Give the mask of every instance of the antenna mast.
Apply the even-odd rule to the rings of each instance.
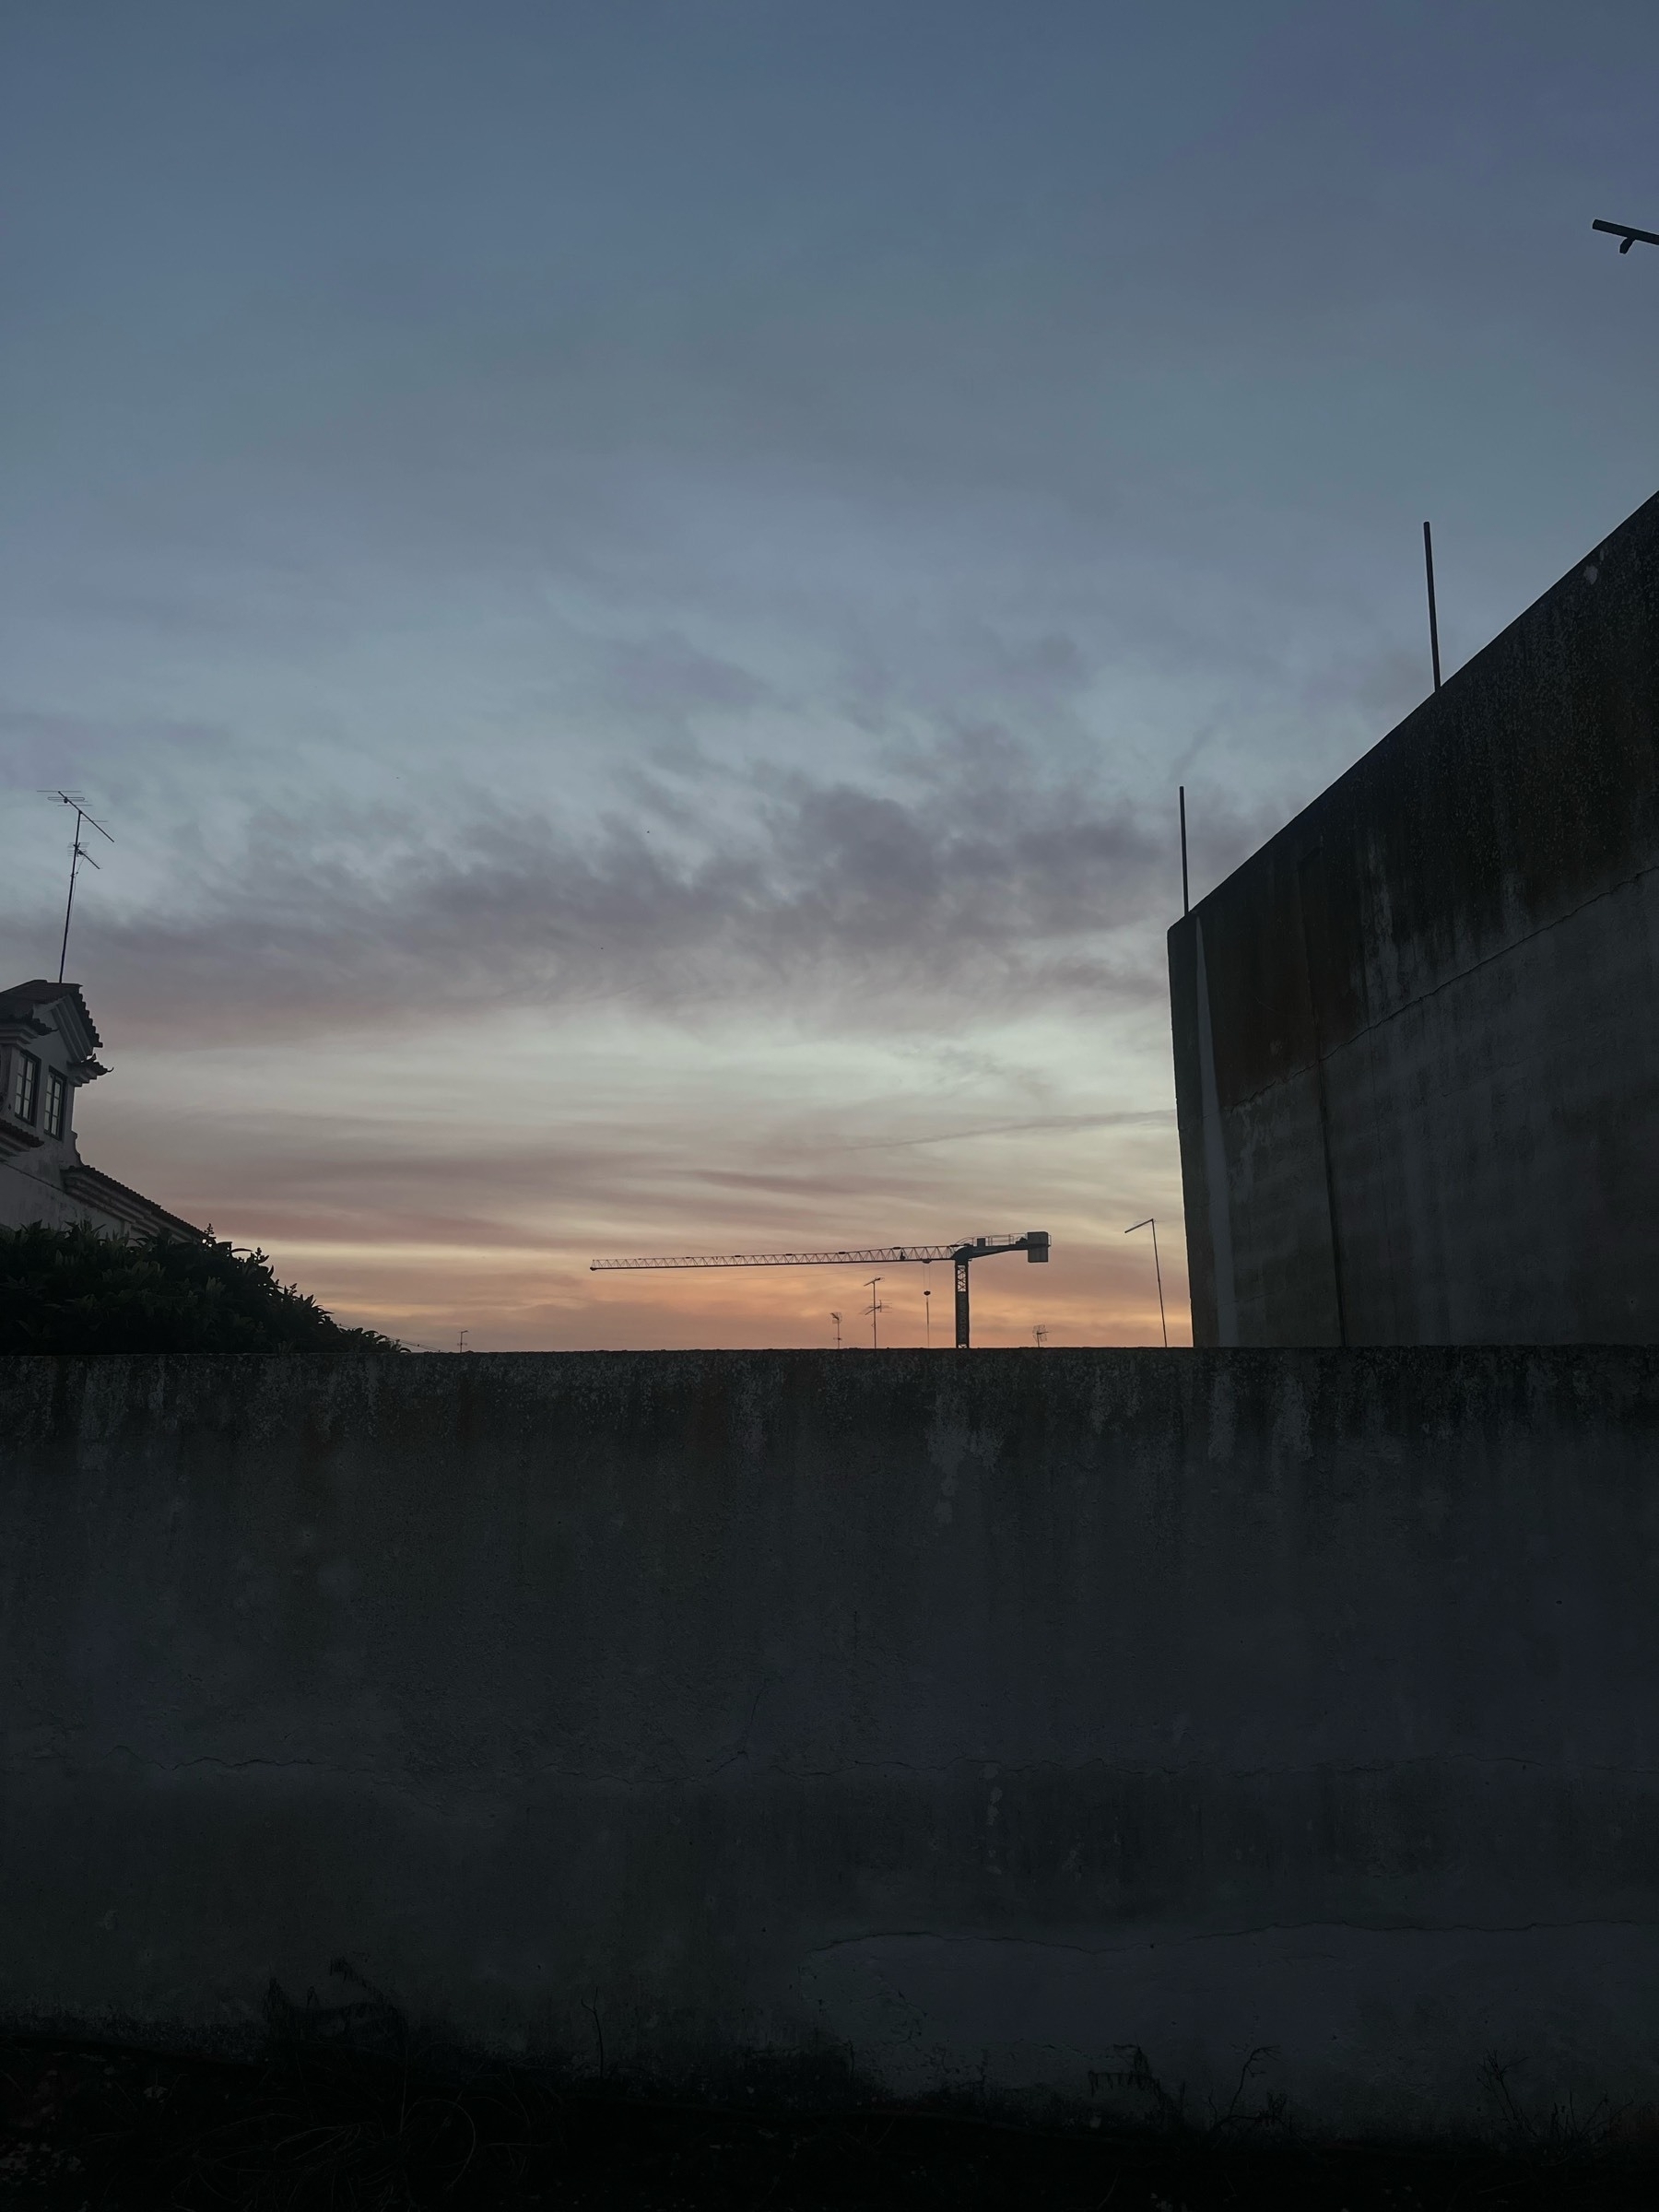
[[[60,962],[57,981],[61,984],[65,979],[67,943],[78,868],[82,862],[97,869],[99,865],[81,842],[82,825],[88,824],[112,843],[112,836],[87,812],[84,794],[55,789],[41,793],[75,809],[76,818],[68,890],[60,953]]]

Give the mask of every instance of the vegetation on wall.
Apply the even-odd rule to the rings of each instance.
[[[120,1239],[104,1236],[84,1224],[63,1230],[36,1224],[0,1231],[0,1353],[300,1352],[320,1353],[390,1351],[400,1347],[372,1330],[342,1327],[309,1296],[280,1283],[264,1252],[238,1252],[228,1242],[167,1237]]]

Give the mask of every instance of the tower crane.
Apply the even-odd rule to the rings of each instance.
[[[1033,1230],[1023,1235],[981,1236],[949,1243],[753,1254],[686,1255],[594,1260],[589,1271],[691,1270],[729,1267],[918,1264],[926,1266],[937,1262],[951,1262],[955,1269],[956,1348],[970,1348],[970,1266],[974,1261],[1007,1253],[1024,1252],[1029,1263],[1047,1263],[1050,1257],[1050,1233]]]

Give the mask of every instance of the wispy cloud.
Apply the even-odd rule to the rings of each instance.
[[[1013,1135],[1062,1132],[1070,1134],[1085,1130],[1166,1127],[1173,1123],[1173,1109],[1092,1114],[1059,1114],[912,1135],[867,1140],[831,1147],[835,1151],[885,1151],[954,1144]]]
[[[841,1024],[891,1019],[897,1001],[922,1025],[1039,1004],[1147,1003],[1161,991],[1161,949],[1147,924],[1171,874],[1168,826],[1084,776],[1055,776],[1006,729],[955,732],[887,778],[857,782],[759,764],[746,773],[635,777],[632,804],[579,832],[542,813],[481,809],[446,830],[382,808],[318,820],[268,808],[254,814],[230,856],[194,855],[188,898],[113,919],[88,911],[78,963],[121,1003],[134,1033],[209,1036],[403,1024],[444,1011],[617,1001],[690,1015],[741,1000],[751,1010],[817,1003]]]

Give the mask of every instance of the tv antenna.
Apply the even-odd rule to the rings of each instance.
[[[867,1279],[866,1287],[872,1290],[872,1299],[865,1310],[871,1319],[872,1326],[872,1350],[878,1349],[877,1330],[877,1315],[886,1309],[877,1294],[877,1288],[883,1277],[877,1276]]]
[[[831,1309],[830,1315],[835,1330],[835,1348],[841,1349],[841,1313]]]
[[[1131,1226],[1123,1233],[1129,1234],[1144,1228],[1151,1229],[1164,1349],[1169,1347],[1167,1323],[1161,1282],[1161,1269],[1157,1242],[1155,1217],[1150,1217]]]
[[[981,1236],[953,1243],[749,1254],[687,1255],[595,1260],[590,1263],[591,1272],[652,1269],[696,1270],[735,1266],[843,1265],[847,1265],[949,1262],[955,1273],[956,1347],[970,1347],[969,1274],[973,1261],[1009,1253],[1023,1252],[1030,1263],[1047,1263],[1052,1241],[1047,1231],[1031,1231],[1022,1235]]]
[[[58,982],[63,983],[65,969],[67,942],[78,867],[83,861],[96,869],[99,865],[81,842],[82,823],[88,824],[112,843],[112,836],[87,812],[84,794],[54,789],[40,793],[75,809],[76,820],[65,915],[60,954]]]

